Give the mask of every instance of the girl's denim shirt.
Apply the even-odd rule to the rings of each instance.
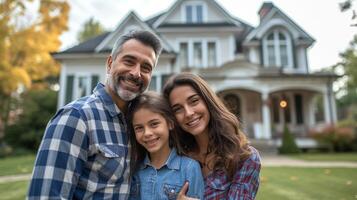
[[[178,192],[187,180],[189,183],[189,189],[187,193],[187,196],[195,198],[203,199],[204,191],[204,181],[202,175],[200,166],[198,162],[188,157],[177,155],[176,149],[172,149],[168,158],[164,166],[159,169],[156,169],[150,165],[150,160],[148,154],[138,170],[134,175],[131,182],[131,190],[129,199],[131,200],[135,199],[148,200],[167,200],[176,199]]]

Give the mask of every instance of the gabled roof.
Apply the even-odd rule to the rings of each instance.
[[[153,33],[158,37],[161,39],[163,46],[163,50],[166,52],[173,52],[173,50],[172,48],[166,40],[161,37],[146,23],[138,17],[138,15],[133,11],[131,11],[123,21],[118,25],[116,29],[112,32],[97,46],[95,50],[98,52],[106,48],[108,48],[113,41],[113,39],[117,36],[119,32],[123,30],[128,22],[132,19],[134,20],[145,30],[151,31]]]
[[[137,16],[135,12],[132,11],[124,18],[114,31],[110,32],[107,32],[95,37],[81,43],[75,46],[58,53],[54,53],[54,55],[65,54],[88,53],[93,53],[110,52],[112,47],[111,46],[116,37],[119,33],[120,32],[124,30],[128,22],[132,19],[134,20],[145,30],[151,31],[153,33],[158,37],[159,37],[162,42],[163,46],[163,53],[173,53],[173,49],[165,39],[159,36],[159,34],[154,31],[147,23],[143,21]]]
[[[211,5],[218,10],[218,12],[222,13],[226,20],[229,24],[233,24],[236,26],[246,26],[247,24],[233,17],[221,6],[214,0],[204,0],[204,2],[206,2]],[[181,4],[185,1],[188,1],[186,0],[177,0],[170,8],[167,12],[163,13],[155,19],[156,20],[152,23],[152,27],[155,28],[161,27],[165,24],[165,20],[177,9],[178,9]]]
[[[63,51],[58,53],[87,53],[94,52],[94,50],[102,41],[105,38],[110,34],[110,32],[106,32],[98,36],[92,38],[77,45]]]
[[[273,4],[274,3],[268,2],[270,3],[264,3],[262,7],[266,6],[267,7],[269,7],[267,13],[265,13],[264,12],[259,25],[249,33],[245,39],[245,43],[254,40],[259,39],[264,35],[266,30],[264,30],[264,29],[268,23],[272,20],[274,16],[279,15],[281,20],[284,20],[288,25],[294,29],[299,32],[299,37],[297,38],[307,41],[310,45],[315,41],[313,37],[312,37],[298,25],[289,17],[286,14]],[[259,14],[262,14],[262,8],[259,10]]]

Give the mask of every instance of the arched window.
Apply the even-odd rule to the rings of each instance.
[[[291,38],[287,31],[280,29],[275,29],[270,32],[264,37],[263,38],[263,50],[264,66],[275,66],[287,68],[293,68],[292,47],[291,42]]]

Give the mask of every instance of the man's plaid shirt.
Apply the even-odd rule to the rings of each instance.
[[[28,194],[28,199],[127,199],[130,189],[128,184],[129,180],[130,168],[129,164],[130,158],[130,144],[124,116],[106,91],[103,84],[98,84],[91,96],[84,97],[67,105],[58,111],[48,124],[41,144],[38,152]]]

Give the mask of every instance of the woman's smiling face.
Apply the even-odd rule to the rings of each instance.
[[[183,86],[178,86],[173,89],[170,94],[169,97],[170,104],[177,121],[182,129],[191,134],[195,136],[208,133],[208,126],[210,119],[210,114],[208,110],[207,106],[205,102],[199,94],[189,85],[181,85]]]

